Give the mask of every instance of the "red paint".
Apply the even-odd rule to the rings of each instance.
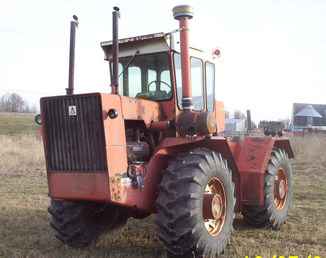
[[[50,196],[55,199],[80,200],[88,200],[106,202],[110,200],[110,196],[108,180],[108,174],[104,172],[98,173],[95,172],[89,173],[75,171],[73,172],[65,173],[53,171],[48,171],[49,193]]]
[[[191,78],[190,75],[190,65],[189,44],[189,31],[188,22],[189,22],[187,17],[186,17],[179,18],[180,40],[181,56],[182,80],[182,90],[183,98],[192,98]]]
[[[288,153],[290,159],[294,157],[294,156],[288,139],[277,139],[269,137],[245,137],[244,139],[240,139],[236,141],[233,140],[228,142],[229,147],[232,152],[232,156],[235,160],[236,166],[239,172],[239,181],[237,184],[237,201],[240,205],[239,208],[244,205],[264,205],[264,179],[271,153],[274,147],[282,149]]]

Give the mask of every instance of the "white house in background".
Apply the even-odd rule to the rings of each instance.
[[[292,113],[293,129],[296,130],[302,130],[308,128],[320,130],[326,130],[326,105],[324,104],[316,104],[298,103],[294,103],[293,106],[293,115]]]

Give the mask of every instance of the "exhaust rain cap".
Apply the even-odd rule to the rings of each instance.
[[[173,14],[174,18],[178,20],[178,19],[185,18],[185,17],[189,19],[193,18],[193,8],[191,6],[187,5],[178,5],[180,6],[175,6],[172,11],[173,11]]]

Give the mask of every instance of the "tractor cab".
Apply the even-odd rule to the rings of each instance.
[[[173,95],[172,83],[171,67],[170,50],[165,37],[164,33],[159,33],[119,40],[119,86],[118,91],[119,95],[135,98],[140,98],[158,101],[166,101],[171,99]],[[105,59],[110,61],[111,75],[112,77],[112,41],[108,42],[103,42],[101,45],[106,54]]]
[[[174,43],[173,34],[160,33],[152,34],[122,39],[119,40],[118,91],[118,95],[139,99],[144,99],[159,102],[161,107],[167,115],[167,119],[173,119],[176,115],[182,111],[182,75],[180,50]],[[190,48],[190,73],[191,79],[193,111],[197,112],[204,111],[213,112],[219,120],[218,127],[220,132],[224,129],[223,106],[223,102],[215,102],[215,65],[212,58],[199,49]],[[100,43],[105,53],[105,60],[109,61],[110,65],[110,74],[112,78],[113,46],[112,40]]]

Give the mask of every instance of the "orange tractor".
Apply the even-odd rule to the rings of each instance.
[[[199,50],[189,47],[189,20],[194,16],[191,7],[183,5],[173,8],[174,18],[179,21],[179,30],[171,33],[159,33],[118,40],[118,27],[119,9],[115,7],[113,11],[113,40],[101,43],[111,74],[111,93],[74,94],[73,86],[75,31],[78,22],[76,16],[71,23],[71,32],[69,82],[66,95],[41,98],[41,119],[49,189],[51,224],[58,239],[69,246],[78,248],[90,245],[103,233],[125,224],[129,217],[142,218],[155,213],[159,237],[166,247],[168,254],[173,257],[214,257],[222,253],[230,240],[235,214],[240,212],[250,225],[278,229],[285,222],[292,199],[292,173],[290,161],[294,156],[288,139],[282,138],[245,136],[241,138],[223,138],[224,122],[223,103],[215,99],[215,66],[212,57]],[[174,37],[177,31],[180,36],[180,45],[176,44]]]

